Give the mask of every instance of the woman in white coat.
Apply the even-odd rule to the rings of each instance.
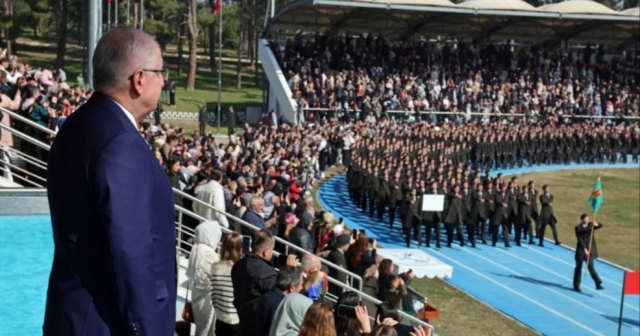
[[[194,245],[189,260],[189,264],[186,275],[192,288],[191,299],[194,319],[196,326],[196,336],[215,336],[215,312],[211,300],[211,276],[210,272],[212,264],[218,262],[220,258],[216,250],[222,236],[222,231],[218,222],[214,221],[205,221],[197,226],[195,230]]]

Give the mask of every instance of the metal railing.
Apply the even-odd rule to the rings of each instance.
[[[355,291],[362,299],[377,305],[381,303],[381,301],[363,292],[362,291],[363,280],[360,276],[324,259],[319,257],[320,261],[328,267],[348,275],[351,281],[358,280],[359,285],[357,289],[351,286],[329,277],[328,278],[329,282],[347,291]],[[181,247],[182,244],[191,245],[187,239],[182,239],[183,235],[188,236],[193,236],[193,231],[182,223],[185,214],[202,221],[207,219],[180,206],[175,206],[178,213],[178,222],[176,223],[178,231],[176,255],[179,256],[180,252],[187,253],[189,252]],[[173,192],[182,197],[203,205],[214,211],[219,215],[223,215],[228,219],[247,227],[253,231],[259,230],[259,228],[243,220],[179,190],[174,188]],[[24,118],[11,111],[1,108],[0,109],[4,112],[13,117],[48,134],[54,135],[56,133],[29,120]],[[285,246],[285,254],[289,254],[290,249],[305,255],[311,253],[279,237],[275,237],[275,240]],[[22,139],[37,145],[44,149],[49,150],[50,146],[18,131],[0,124],[10,131],[14,134],[19,133]],[[433,336],[435,330],[433,326],[404,312],[400,311],[401,317],[405,318],[412,323],[430,329]],[[222,227],[223,232],[230,232],[233,230]],[[276,256],[280,254],[278,251],[273,251]]]
[[[383,115],[408,115],[412,116],[419,115],[453,115],[462,117],[469,116],[509,118],[510,117],[522,117],[543,116],[540,114],[509,113],[481,112],[469,112],[461,111],[457,112],[443,111],[421,111],[399,110],[388,110],[380,113]],[[558,118],[594,119],[618,119],[639,120],[640,116],[627,115],[621,116],[613,116],[602,114],[604,115],[559,115]],[[320,108],[301,108],[306,121],[310,111],[311,112],[322,112],[330,114],[336,114],[343,112],[354,114],[363,111],[359,109],[342,109]]]

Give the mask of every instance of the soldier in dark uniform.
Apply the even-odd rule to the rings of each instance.
[[[487,244],[486,239],[487,230],[491,228],[491,224],[487,228],[487,222],[492,220],[495,210],[495,203],[494,201],[496,192],[491,181],[486,184],[486,189],[484,193],[485,197],[485,209],[486,221],[482,222],[480,227],[481,235],[481,239],[483,244]]]
[[[633,163],[637,163],[639,162],[640,144],[640,133],[635,133],[631,141],[631,145],[632,161]]]
[[[582,268],[582,263],[588,259],[589,259],[587,267],[590,274],[596,285],[596,290],[602,290],[602,281],[599,277],[594,267],[594,262],[598,257],[598,253],[595,232],[592,238],[591,244],[589,241],[592,229],[595,230],[602,228],[603,224],[595,222],[589,222],[589,218],[587,214],[581,214],[581,223],[575,227],[575,232],[577,240],[577,244],[575,252],[575,256],[576,266],[574,271],[573,288],[575,291],[580,292],[580,288]]]
[[[562,244],[558,239],[556,225],[557,221],[553,212],[553,204],[554,196],[550,193],[550,189],[548,185],[544,185],[543,188],[543,193],[540,197],[540,202],[542,205],[542,207],[539,218],[540,223],[539,242],[539,246],[544,246],[543,241],[544,243],[545,230],[547,225],[551,225],[554,238],[556,246]]]
[[[510,247],[508,233],[508,229],[506,223],[506,218],[508,210],[508,206],[506,194],[507,191],[506,188],[502,188],[499,193],[496,193],[494,197],[495,209],[491,222],[492,238],[492,246],[495,247],[497,242],[499,228],[502,227],[503,239],[506,247]]]
[[[532,220],[535,222],[535,237],[537,240],[539,233],[540,227],[538,218],[539,218],[538,206],[537,202],[538,198],[538,192],[535,188],[535,182],[532,180],[528,182],[529,198],[531,201]]]
[[[521,247],[520,241],[521,231],[525,230],[525,239],[528,233],[529,239],[529,244],[534,244],[533,235],[531,231],[532,223],[532,201],[530,197],[529,190],[527,186],[523,186],[522,191],[518,199],[518,221],[519,223],[516,228],[516,245]]]
[[[472,192],[471,197],[472,208],[467,219],[467,229],[468,239],[473,247],[475,248],[475,240],[476,229],[479,225],[482,229],[486,221],[486,204],[485,199],[486,195],[483,189],[483,184],[478,183],[475,190]],[[485,234],[483,231],[482,236],[483,241],[486,245],[485,238]]]
[[[509,235],[512,231],[513,227],[518,225],[517,217],[518,215],[518,206],[517,199],[519,195],[518,191],[515,187],[514,181],[513,180],[508,183],[505,203],[506,202],[509,206],[506,208],[505,223],[508,229]],[[516,237],[517,241],[521,237]]]
[[[464,239],[462,225],[465,210],[459,185],[454,185],[451,192],[448,195],[449,205],[445,221],[447,233],[447,246],[450,247],[453,239],[454,226],[455,228],[457,237],[460,242],[460,247],[464,246]]]
[[[388,171],[385,171],[382,176],[380,180],[380,187],[377,194],[378,216],[378,222],[382,222],[383,217],[384,213],[384,210],[388,203],[388,200],[391,194],[390,190],[389,181]]]
[[[393,230],[393,225],[396,218],[396,211],[398,207],[401,203],[403,199],[402,190],[402,182],[400,178],[400,171],[396,170],[393,177],[389,183],[390,195],[388,199],[389,215],[389,227]]]
[[[420,222],[419,199],[418,201],[417,191],[414,187],[410,192],[406,199],[407,203],[407,211],[403,220],[403,230],[405,237],[406,247],[410,247],[411,236],[411,232],[413,229],[413,235],[415,240],[419,241],[419,246],[421,245]]]
[[[360,189],[361,197],[360,204],[362,211],[366,213],[368,202],[369,191],[371,184],[370,182],[371,178],[377,178],[372,174],[371,167],[372,166],[370,163],[366,163],[364,168],[360,172],[360,177],[362,181]]]
[[[377,199],[377,194],[380,187],[380,181],[379,177],[378,166],[374,166],[372,174],[369,177],[368,202],[369,200],[369,215],[372,219],[374,215],[375,203]]]

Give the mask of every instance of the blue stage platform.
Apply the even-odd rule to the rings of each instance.
[[[521,247],[504,248],[500,241],[495,248],[488,245],[477,244],[477,248],[461,247],[456,243],[450,248],[420,248],[454,267],[453,278],[446,281],[492,307],[545,335],[616,335],[624,270],[620,267],[598,259],[595,266],[603,281],[604,290],[596,292],[594,283],[588,274],[582,274],[582,294],[572,290],[572,281],[575,263],[573,250],[567,246],[554,246],[553,242],[547,242],[544,247],[526,244]],[[342,217],[349,228],[365,229],[368,236],[375,238],[386,248],[404,248],[405,244],[401,231],[402,224],[396,219],[394,231],[389,231],[386,213],[382,224],[373,220],[350,202],[344,173],[325,183],[318,192],[318,198],[321,205],[338,217]],[[573,169],[634,168],[640,170],[639,164],[593,164],[589,165],[555,165],[509,170],[495,170],[494,175],[501,172],[505,175]],[[626,296],[625,301],[622,335],[640,335],[640,296]],[[566,243],[573,245],[576,237],[559,237]],[[460,312],[442,312],[456,314]]]

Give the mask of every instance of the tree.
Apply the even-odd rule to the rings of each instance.
[[[187,78],[185,88],[186,91],[193,91],[195,88],[195,82],[197,63],[197,41],[199,29],[197,19],[197,0],[185,0],[187,7],[187,25],[188,35],[189,57],[189,61]]]
[[[238,30],[238,37],[237,70],[237,81],[236,85],[237,89],[242,89],[242,52],[244,29],[245,21],[246,21],[244,16],[245,12],[246,0],[240,0],[240,10]]]
[[[52,1],[58,5],[53,7],[54,9],[56,24],[57,46],[57,50],[55,64],[56,68],[59,69],[63,68],[65,59],[67,39],[68,28],[69,0],[56,0]]]

